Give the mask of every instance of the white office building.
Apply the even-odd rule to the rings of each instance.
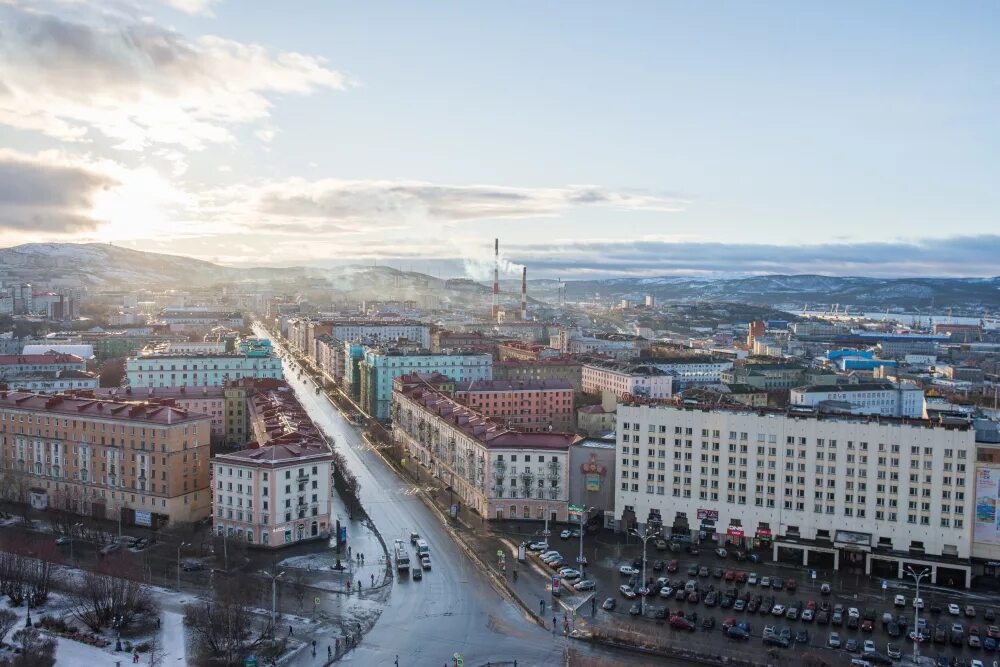
[[[944,427],[924,421],[874,420],[849,416],[823,417],[757,409],[722,409],[703,406],[631,402],[618,404],[618,448],[616,514],[620,529],[659,520],[667,534],[688,534],[699,530],[734,548],[761,548],[774,558],[791,555],[817,567],[851,566],[869,575],[901,576],[905,565],[930,568],[932,583],[941,574],[968,585],[971,576],[970,557],[976,447],[974,430],[967,424]]]
[[[876,415],[892,417],[922,418],[926,416],[924,393],[922,389],[912,384],[896,384],[889,382],[872,382],[855,384],[828,386],[808,386],[791,389],[789,403],[794,406],[837,409],[859,415]]]

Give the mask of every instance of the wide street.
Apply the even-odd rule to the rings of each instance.
[[[552,635],[528,618],[519,607],[498,592],[452,540],[442,522],[380,458],[365,445],[359,434],[304,373],[300,379],[298,366],[285,355],[285,377],[314,421],[332,437],[360,482],[362,503],[389,545],[396,538],[408,540],[411,531],[416,531],[429,542],[434,569],[418,582],[406,577],[395,581],[388,603],[375,627],[345,660],[365,665],[391,665],[398,654],[400,666],[450,664],[455,653],[461,654],[466,665],[484,665],[488,662],[517,660],[519,665],[563,665],[565,649],[570,642],[584,654],[614,656],[614,664],[645,664],[649,658],[589,649],[585,644]],[[269,335],[257,327],[258,335]]]

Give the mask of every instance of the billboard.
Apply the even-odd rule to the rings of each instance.
[[[700,520],[708,519],[711,520],[718,521],[719,517],[719,511],[714,509],[697,509],[697,518]]]
[[[137,510],[134,514],[134,521],[135,525],[151,527],[152,525],[152,516],[151,512],[145,511],[141,511]]]
[[[977,470],[975,492],[975,508],[974,541],[991,544],[1000,545],[1000,525],[998,525],[998,490],[1000,483],[1000,468],[983,467]]]

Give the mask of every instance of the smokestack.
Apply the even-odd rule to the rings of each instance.
[[[527,321],[527,281],[526,274],[527,270],[525,265],[522,270],[521,308],[521,321]]]
[[[498,322],[500,309],[499,294],[499,241],[497,237],[495,244],[494,280],[493,284],[491,317],[494,322]]]

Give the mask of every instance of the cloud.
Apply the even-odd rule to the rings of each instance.
[[[831,243],[797,246],[772,244],[704,242],[680,242],[646,239],[632,241],[604,240],[579,241],[554,239],[549,244],[508,247],[509,255],[530,267],[536,274],[587,277],[748,274],[805,273],[836,275],[891,276],[989,276],[997,274],[996,258],[1000,252],[1000,235],[980,235],[906,241]]]
[[[21,129],[37,131],[66,141],[90,141],[95,132],[117,142],[117,148],[136,150],[156,144],[196,151],[209,144],[235,141],[232,127],[266,121],[270,117],[271,97],[276,94],[309,94],[322,89],[343,89],[344,77],[317,58],[294,52],[274,52],[262,46],[211,36],[190,39],[141,17],[89,11],[79,4],[56,14],[0,2],[0,123]],[[187,1],[180,3],[191,8],[208,4]]]
[[[270,216],[367,225],[374,229],[388,221],[426,221],[455,222],[486,219],[508,219],[554,216],[580,206],[599,206],[622,210],[647,210],[670,212],[681,210],[686,202],[678,199],[610,191],[593,186],[572,186],[548,188],[512,187],[485,185],[449,185],[415,181],[373,181],[326,179],[312,181],[294,179],[240,190],[226,195],[241,200],[251,199],[258,213]]]
[[[210,17],[215,15],[211,9],[211,5],[216,4],[219,0],[165,0],[167,5],[177,10],[188,14],[206,16]]]
[[[102,221],[92,213],[95,203],[102,192],[120,185],[115,178],[97,168],[54,153],[34,156],[0,148],[0,230],[16,232],[36,232],[52,234],[66,234],[95,231]]]

